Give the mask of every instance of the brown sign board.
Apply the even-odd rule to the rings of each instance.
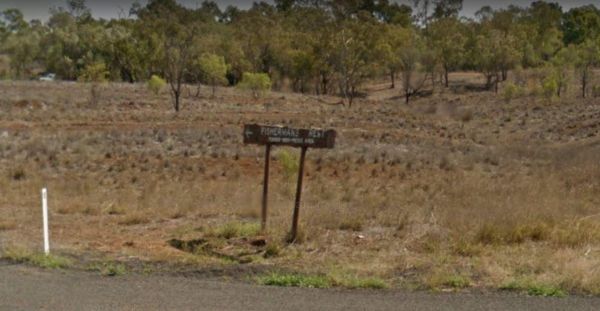
[[[336,134],[335,130],[308,129],[298,129],[286,127],[251,124],[252,125],[245,125],[243,134],[244,144],[271,145],[278,145],[298,147],[329,149],[333,148],[335,143]]]

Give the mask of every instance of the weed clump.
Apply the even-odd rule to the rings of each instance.
[[[524,279],[518,280],[512,280],[505,284],[500,287],[501,290],[516,291],[524,292],[531,296],[554,297],[563,297],[567,296],[567,293],[559,287],[557,286],[542,283],[538,283],[530,280]]]
[[[166,81],[160,77],[156,75],[152,75],[150,79],[148,80],[147,85],[148,90],[154,94],[155,96],[159,94],[166,85]]]
[[[124,264],[111,262],[106,262],[102,263],[99,263],[91,265],[89,269],[93,271],[98,271],[101,275],[106,276],[121,276],[126,274],[127,272],[127,268]]]
[[[220,238],[229,239],[243,237],[251,237],[259,235],[261,230],[260,224],[256,223],[247,223],[231,222],[214,229],[210,232],[207,233],[207,236],[214,236]]]
[[[281,164],[283,169],[283,173],[286,179],[291,180],[298,173],[299,167],[299,159],[297,154],[293,154],[286,150],[281,150],[278,154],[278,159]]]
[[[262,285],[272,286],[289,287],[323,288],[328,288],[332,285],[329,279],[324,276],[294,274],[276,273],[277,272],[264,276],[258,278],[258,283]]]
[[[72,263],[69,259],[56,255],[37,253],[22,249],[8,249],[3,254],[2,258],[18,263],[24,263],[46,269],[62,269],[70,267]]]

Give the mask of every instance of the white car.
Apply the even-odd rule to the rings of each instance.
[[[49,74],[45,74],[39,78],[39,81],[55,81],[56,75],[53,73],[47,73]]]

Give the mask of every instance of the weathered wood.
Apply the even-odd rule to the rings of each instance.
[[[267,143],[265,153],[265,166],[264,171],[263,188],[262,207],[261,228],[263,232],[266,230],[267,220],[268,192],[269,178],[270,153],[271,149],[271,145]]]
[[[252,124],[250,125],[245,125],[243,135],[245,144],[272,145],[280,145],[296,147],[305,147],[327,149],[333,148],[335,144],[336,132],[333,130],[311,129],[298,129],[286,127],[270,126]]]
[[[301,155],[299,167],[297,188],[294,208],[293,215],[292,226],[290,234],[289,241],[291,243],[295,242],[297,238],[298,227],[300,206],[301,201],[301,197],[303,182],[303,177],[305,158],[307,150],[307,147],[302,147],[301,151]]]

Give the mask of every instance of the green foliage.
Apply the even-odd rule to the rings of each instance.
[[[507,82],[504,86],[502,93],[502,95],[504,99],[507,103],[516,98],[523,96],[525,92],[523,88],[520,86],[512,82]]]
[[[107,69],[105,64],[101,62],[89,64],[80,72],[78,79],[81,82],[87,82],[98,83],[107,82],[109,73]]]
[[[600,85],[595,85],[594,87],[593,85],[592,92],[592,96],[595,98],[600,98]]]
[[[243,74],[241,83],[239,85],[240,88],[252,91],[254,97],[258,98],[263,95],[271,89],[272,83],[270,77],[265,73],[251,73],[247,72]]]
[[[127,268],[124,264],[113,262],[104,262],[100,263],[97,263],[93,264],[88,268],[93,271],[98,271],[101,275],[106,276],[121,276],[126,274],[127,272]]]
[[[283,149],[278,152],[277,157],[282,166],[284,175],[286,179],[290,180],[294,178],[298,174],[299,166],[299,157],[297,153],[291,153],[287,150]]]
[[[524,292],[531,296],[554,297],[566,297],[567,293],[559,287],[557,286],[535,282],[531,280],[527,279],[518,279],[516,280],[512,280],[508,282],[500,287],[501,290],[518,291]]]
[[[553,98],[557,94],[559,87],[559,85],[555,76],[554,75],[550,75],[545,78],[542,83],[543,96],[549,99]]]
[[[279,256],[281,252],[281,248],[278,244],[274,243],[269,243],[267,246],[263,255],[264,258],[270,258],[277,257]]]
[[[198,62],[199,67],[202,74],[202,81],[212,86],[213,88],[213,97],[215,92],[215,88],[217,85],[226,83],[226,76],[228,69],[228,65],[227,65],[223,56],[212,54],[203,54],[200,58]]]
[[[257,278],[258,284],[270,286],[291,287],[323,288],[328,288],[332,286],[331,281],[327,277],[323,276],[315,276],[295,274],[273,273]]]
[[[596,7],[592,5],[585,6],[574,8],[563,15],[563,22],[562,29],[564,33],[564,41],[566,45],[573,44],[580,44],[587,40],[587,39],[600,37],[600,10]]]
[[[250,223],[230,222],[216,228],[207,233],[208,236],[215,236],[220,238],[229,239],[241,237],[251,237],[256,236],[260,234],[261,230],[260,224],[256,223]]]
[[[166,81],[158,76],[156,75],[152,75],[150,79],[148,80],[147,85],[148,90],[150,90],[154,95],[158,95],[164,88],[166,85]]]
[[[41,71],[54,73],[62,79],[95,82],[107,80],[137,82],[150,80],[150,73],[159,72],[171,87],[175,109],[179,110],[183,84],[201,81],[213,87],[227,83],[251,90],[256,98],[272,88],[279,89],[289,85],[296,92],[338,95],[350,103],[358,96],[365,81],[383,76],[390,77],[394,87],[396,77],[401,74],[402,94],[407,100],[427,88],[435,88],[441,72],[447,85],[449,73],[459,70],[477,70],[485,75],[487,87],[491,88],[508,79],[509,71],[519,66],[529,69],[551,67],[557,85],[556,96],[564,95],[573,73],[582,85],[582,96],[588,94],[594,70],[599,66],[600,11],[594,6],[575,7],[563,15],[558,4],[535,0],[529,7],[481,10],[476,20],[458,19],[457,13],[462,1],[418,1],[414,17],[411,7],[388,1],[302,1],[279,1],[274,5],[264,3],[246,10],[231,8],[222,13],[214,3],[208,2],[196,11],[172,1],[151,1],[146,5],[137,4],[132,10],[135,19],[120,18],[109,22],[94,19],[84,0],[70,0],[66,9],[53,9],[47,23],[27,22],[19,10],[11,9],[0,12],[0,52],[10,63],[10,75],[15,78],[29,78]],[[0,68],[0,75],[6,75],[7,69]]]

